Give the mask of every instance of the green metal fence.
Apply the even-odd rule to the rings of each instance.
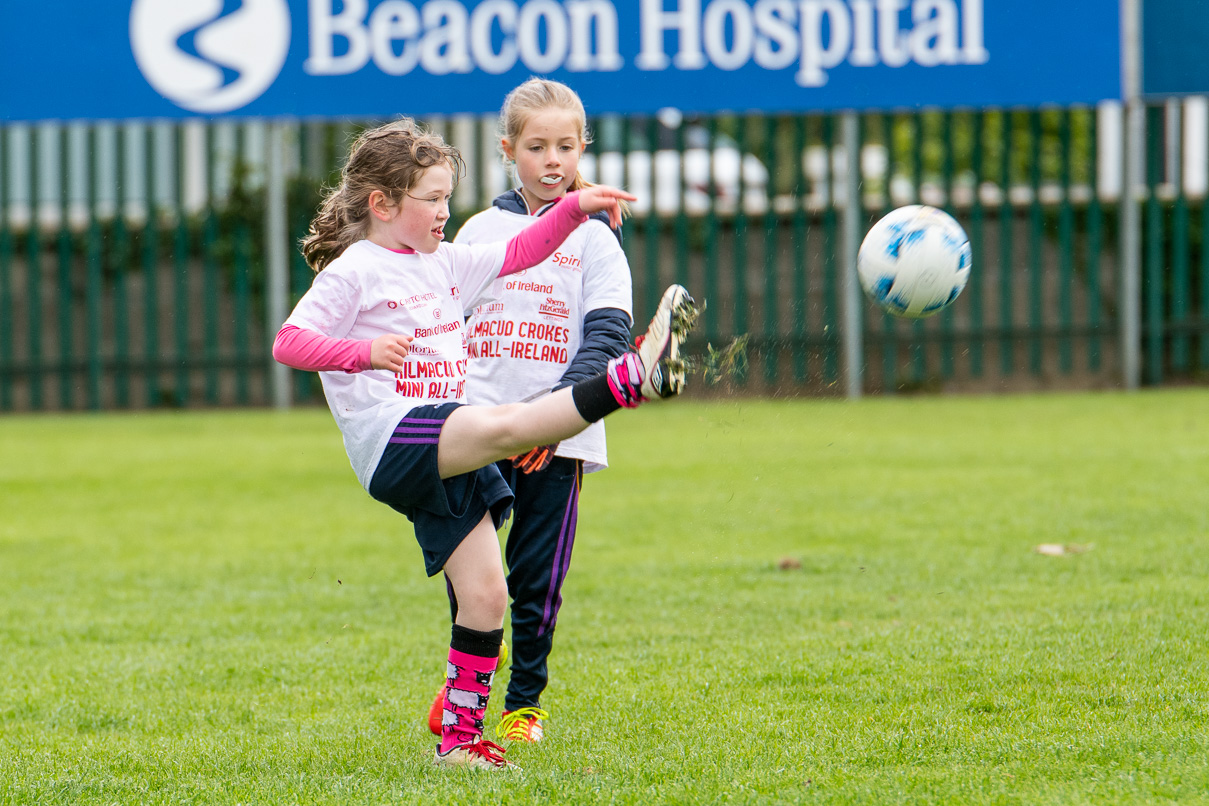
[[[921,323],[896,320],[863,306],[863,390],[885,394],[918,389],[983,391],[1113,387],[1121,382],[1119,299],[1120,118],[1108,108],[870,114],[859,117],[860,153],[846,155],[834,116],[594,119],[596,137],[585,165],[596,178],[625,185],[644,198],[625,225],[625,246],[633,270],[636,318],[645,319],[665,284],[679,280],[709,303],[693,351],[748,335],[750,365],[728,390],[756,394],[840,394],[842,260],[841,227],[849,169],[860,170],[861,215],[866,223],[898,205],[921,202],[946,207],[971,235],[974,269],[969,287],[949,311]],[[269,344],[279,322],[266,321],[264,123],[0,126],[0,411],[263,405],[272,401]],[[1204,108],[1191,102],[1149,109],[1147,182],[1137,195],[1143,210],[1143,381],[1149,384],[1204,379],[1209,368],[1209,215]],[[289,127],[288,221],[293,242],[300,238],[357,125],[301,124]],[[465,154],[472,170],[455,195],[455,226],[506,186],[488,120],[432,121]],[[294,300],[308,287],[311,274],[294,248],[288,276]],[[293,401],[318,400],[315,378],[296,372],[291,383]]]
[[[201,201],[191,209],[184,197],[184,129],[179,127],[110,127],[102,143],[98,127],[26,129],[20,155],[13,155],[16,133],[0,127],[0,210],[0,408],[7,410],[84,409],[261,403],[264,399],[265,341],[257,288],[260,225],[241,213],[242,189],[232,187],[220,206],[214,195],[214,171],[206,171],[200,183]],[[71,194],[72,180],[82,180],[83,194]],[[55,146],[57,160],[43,159],[46,147]],[[143,161],[136,172],[129,163],[131,153]],[[139,130],[137,143],[130,142],[131,129]],[[201,130],[208,147],[211,130]]]

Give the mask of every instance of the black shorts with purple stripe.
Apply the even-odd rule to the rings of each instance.
[[[371,480],[369,492],[372,497],[405,515],[413,524],[416,537],[422,549],[427,575],[432,576],[440,572],[451,554],[488,512],[497,530],[502,525],[513,503],[513,494],[495,464],[446,479],[440,479],[437,462],[438,439],[447,417],[462,403],[421,406],[411,410],[399,423],[388,443]]]

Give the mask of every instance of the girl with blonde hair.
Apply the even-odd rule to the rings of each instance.
[[[476,404],[505,404],[527,399],[545,390],[564,388],[604,371],[609,361],[628,352],[632,319],[631,271],[621,244],[621,228],[611,228],[607,215],[593,214],[570,234],[556,252],[526,272],[523,282],[496,280],[492,303],[475,308],[469,326],[468,400]],[[579,497],[584,475],[607,467],[604,423],[598,421],[576,436],[499,462],[499,467],[515,498],[505,551],[511,608],[511,669],[498,736],[522,742],[541,742],[550,713],[539,702],[548,682],[548,662],[577,530]],[[468,220],[458,231],[457,244],[502,243],[555,211],[567,195],[592,187],[579,172],[580,159],[589,141],[585,108],[575,91],[561,83],[534,77],[515,88],[505,99],[499,117],[500,150],[507,166],[514,170],[518,186],[495,199],[491,207]],[[429,711],[429,729],[440,731],[440,693]],[[450,589],[451,610],[456,618],[461,603]]]

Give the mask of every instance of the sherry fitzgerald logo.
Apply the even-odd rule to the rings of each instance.
[[[259,97],[278,77],[289,51],[290,19],[286,0],[134,0],[130,20],[131,45],[139,68],[153,89],[183,108],[200,113],[225,113],[242,107]]]

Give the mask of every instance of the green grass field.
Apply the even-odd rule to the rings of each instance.
[[[410,524],[360,491],[326,410],[0,418],[0,804],[866,803],[1207,803],[1209,794],[1209,390],[1195,389],[1131,394],[770,402],[685,402],[610,418],[611,470],[588,478],[544,706],[553,713],[544,745],[514,747],[522,778],[435,769],[423,716],[442,674],[449,625],[442,581],[425,578]],[[1078,548],[1067,557],[1037,554],[1043,542]]]

